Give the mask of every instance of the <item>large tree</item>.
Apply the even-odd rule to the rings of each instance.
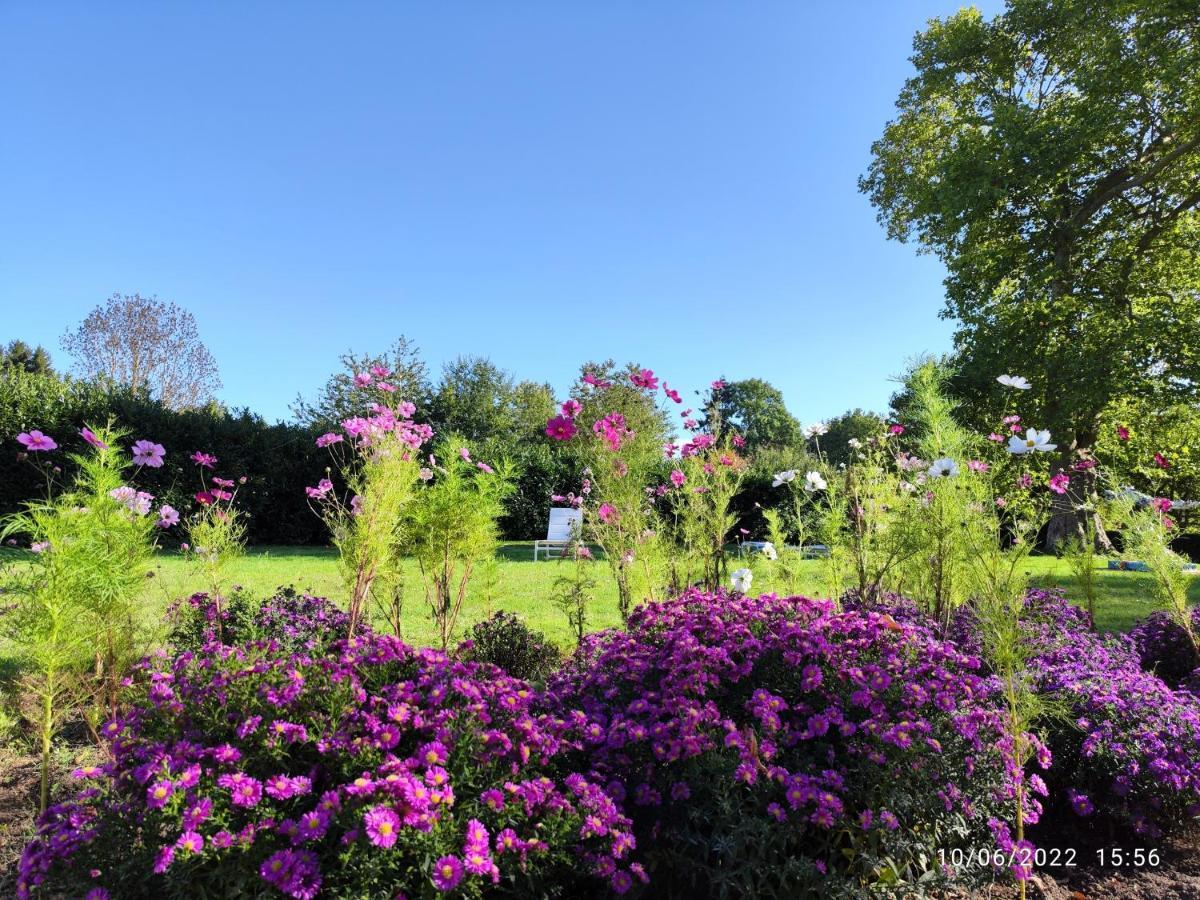
[[[793,446],[800,443],[800,425],[787,409],[781,392],[767,381],[755,377],[738,381],[723,383],[722,387],[713,391],[710,400],[710,408],[706,410],[704,424],[707,429],[731,430],[745,439],[748,448],[754,450],[767,446]]]
[[[1195,397],[1200,371],[1200,20],[1194,0],[1009,0],[1005,12],[988,22],[973,8],[934,22],[914,40],[916,73],[900,92],[897,115],[873,147],[873,160],[859,187],[869,196],[890,236],[935,254],[947,265],[945,316],[959,320],[955,347],[963,385],[977,392],[977,401],[999,404],[996,376],[1010,372],[1030,378],[1034,387],[1022,400],[1027,419],[1051,428],[1063,453],[1057,466],[1095,445],[1103,411],[1117,396],[1140,395],[1175,400]],[[1069,510],[1077,496],[1065,498],[1049,534],[1052,543],[1073,526]]]
[[[77,328],[64,334],[61,345],[73,357],[75,370],[85,377],[105,380],[140,391],[176,410],[200,407],[211,401],[221,385],[215,360],[201,340],[193,315],[174,303],[135,295],[114,294],[104,305],[97,306]]]

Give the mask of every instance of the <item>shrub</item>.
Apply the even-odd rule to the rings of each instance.
[[[249,597],[235,587],[231,595],[219,603],[207,592],[197,592],[188,597],[175,600],[167,609],[165,617],[169,627],[167,642],[177,652],[197,652],[207,645],[224,641],[231,644],[250,639],[253,632],[254,609]]]
[[[470,661],[493,664],[514,677],[529,681],[544,682],[559,664],[561,657],[556,647],[548,641],[542,633],[531,630],[520,616],[499,610],[489,619],[480,622],[472,627],[469,639],[459,646],[460,657]]]
[[[1024,626],[1026,639],[1033,649],[1029,665],[1039,691],[1058,702],[1066,716],[1046,722],[1047,739],[1055,757],[1047,776],[1049,796],[1058,802],[1050,811],[1058,825],[1066,820],[1085,829],[1092,816],[1111,832],[1153,837],[1180,826],[1193,815],[1200,797],[1200,700],[1190,694],[1172,690],[1160,677],[1142,670],[1136,648],[1128,638],[1103,637],[1092,632],[1087,614],[1067,601],[1059,592],[1034,590],[1027,593]],[[952,636],[969,652],[975,631],[969,610],[962,610],[953,626]]]
[[[632,838],[612,798],[577,772],[552,781],[547,767],[573,745],[565,720],[533,711],[529,687],[492,666],[451,660],[440,652],[412,649],[391,636],[367,635],[336,644],[326,657],[262,652],[264,645],[220,646],[147,661],[129,692],[127,713],[103,727],[112,761],[77,772],[87,789],[46,814],[20,862],[18,894],[141,897],[316,896],[429,896],[432,885],[476,896],[485,890],[522,896],[587,893],[588,871],[620,880],[630,879]]]
[[[922,629],[873,611],[836,612],[831,602],[766,595],[757,599],[691,591],[676,600],[637,608],[626,630],[588,636],[573,662],[551,682],[548,698],[553,710],[581,710],[587,718],[587,767],[619,798],[630,815],[657,892],[695,892],[705,896],[861,896],[865,890],[920,882],[927,887],[945,876],[937,865],[936,848],[980,845],[1007,789],[996,746],[1002,732],[990,685],[977,671],[980,662]]]
[[[1185,630],[1178,625],[1169,613],[1159,610],[1137,622],[1127,635],[1138,655],[1143,668],[1156,674],[1173,687],[1185,687],[1195,692],[1200,683],[1196,681],[1196,654],[1190,639]],[[1194,608],[1191,613],[1194,630],[1200,633],[1200,608]]]

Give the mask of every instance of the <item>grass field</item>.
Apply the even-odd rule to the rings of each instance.
[[[531,543],[512,543],[501,546],[492,578],[477,577],[459,620],[459,635],[472,624],[501,609],[521,613],[531,625],[565,648],[572,643],[565,616],[551,601],[554,580],[565,572],[558,562],[533,562]],[[328,548],[270,546],[253,548],[234,565],[230,579],[255,597],[265,597],[277,587],[287,585],[316,594],[342,600],[344,595],[334,552]],[[1098,573],[1099,597],[1096,620],[1101,631],[1122,631],[1151,610],[1149,575],[1105,570]],[[201,588],[196,574],[179,555],[162,554],[145,588],[145,622],[152,627],[162,627],[163,612],[171,601]],[[420,574],[413,562],[404,611],[405,639],[415,644],[435,644],[436,631],[422,592]],[[1036,586],[1064,588],[1071,600],[1082,602],[1075,580],[1062,562],[1052,557],[1034,557],[1029,562],[1029,577]],[[619,624],[615,588],[602,562],[596,564],[598,583],[592,611],[592,630]],[[821,596],[820,561],[807,561],[802,593]],[[755,591],[773,590],[770,580],[755,579]],[[1190,590],[1194,601],[1200,601],[1200,577]]]

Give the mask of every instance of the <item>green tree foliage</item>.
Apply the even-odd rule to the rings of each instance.
[[[30,373],[53,373],[50,356],[48,352],[40,345],[33,347],[21,340],[12,340],[0,352],[0,368],[9,367],[15,367]]]
[[[847,463],[855,452],[851,442],[856,441],[864,444],[884,430],[884,419],[877,414],[857,408],[847,411],[827,421],[828,432],[816,438],[809,438],[808,443],[811,452],[816,453],[819,445],[820,453],[830,465],[836,466]]]
[[[323,431],[329,430],[345,419],[362,414],[361,397],[354,385],[354,374],[367,373],[375,367],[388,370],[387,382],[396,388],[394,397],[414,403],[417,407],[419,417],[428,416],[430,390],[427,367],[421,357],[419,347],[412,341],[401,334],[386,352],[380,354],[358,353],[348,351],[339,357],[340,369],[330,376],[315,398],[308,400],[299,394],[292,406],[292,412],[297,421],[306,426]]]
[[[1009,0],[1003,13],[989,22],[973,7],[932,23],[914,42],[915,73],[900,92],[897,115],[873,147],[873,162],[860,183],[892,238],[917,241],[922,251],[936,254],[947,267],[945,316],[958,319],[957,343],[962,385],[999,406],[998,375],[1014,371],[1034,383],[1024,403],[1027,418],[1053,431],[1067,461],[1074,449],[1094,447],[1103,410],[1118,396],[1191,397],[1200,383],[1200,217],[1200,32],[1194,3],[1176,0]]]
[[[704,428],[713,431],[718,439],[724,438],[726,430],[738,434],[746,441],[746,449],[752,451],[766,446],[789,447],[800,443],[800,425],[787,409],[781,392],[767,381],[755,377],[725,384],[721,389],[713,392],[711,405],[704,420]]]
[[[1097,453],[1111,479],[1120,486],[1129,486],[1151,495],[1178,500],[1200,500],[1200,408],[1187,402],[1161,406],[1153,402],[1136,398],[1123,398],[1113,403],[1105,413],[1106,427],[1101,430],[1098,440]],[[1184,524],[1195,515],[1184,513]]]

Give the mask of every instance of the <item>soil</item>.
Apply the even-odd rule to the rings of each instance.
[[[1200,900],[1200,828],[1193,827],[1180,835],[1160,841],[1157,846],[1162,858],[1158,867],[1103,868],[1093,865],[1036,873],[1028,885],[1027,897],[1031,900]],[[990,900],[1013,900],[1020,895],[1013,884],[997,884],[981,890],[953,892],[946,895],[945,900],[966,900],[970,898],[986,898]]]
[[[16,867],[23,847],[31,835],[38,805],[39,771],[38,761],[36,757],[2,755],[0,759],[0,897],[13,897],[16,892],[15,885]]]

